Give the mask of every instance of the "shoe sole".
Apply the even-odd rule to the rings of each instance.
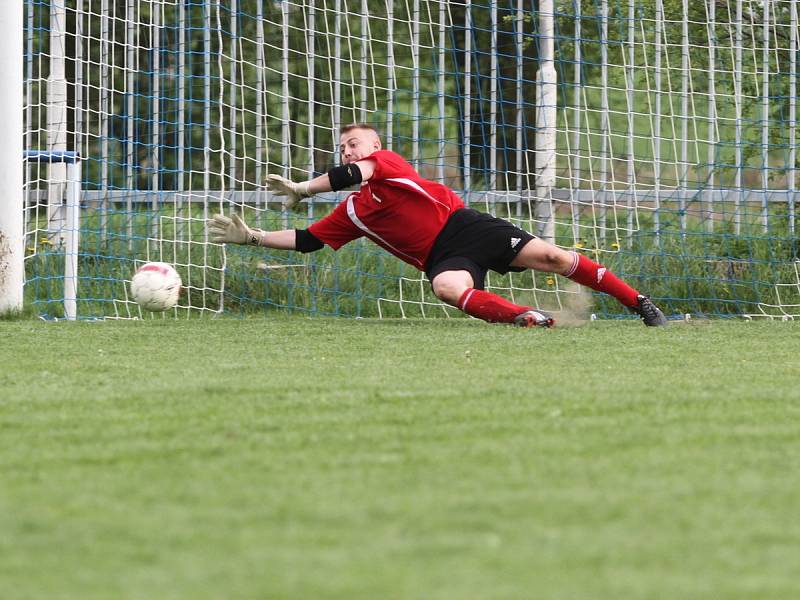
[[[551,328],[555,326],[555,321],[553,318],[549,318],[544,321],[538,321],[535,316],[530,315],[523,318],[520,323],[517,323],[518,326],[526,328],[538,327]]]

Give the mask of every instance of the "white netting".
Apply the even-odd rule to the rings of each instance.
[[[282,213],[262,184],[268,172],[303,180],[335,166],[338,127],[363,120],[380,128],[385,146],[406,156],[423,176],[446,183],[474,206],[503,217],[562,246],[584,250],[679,312],[745,313],[766,302],[793,271],[797,248],[795,232],[797,0],[705,2],[559,2],[554,6],[552,64],[544,56],[551,30],[542,27],[543,12],[517,0],[484,4],[412,0],[237,1],[75,0],[47,4],[26,1],[26,149],[80,153],[80,306],[85,316],[119,315],[124,283],[157,242],[170,245],[173,262],[212,277],[185,299],[200,315],[226,308],[248,312],[277,307],[320,314],[409,316],[454,314],[434,300],[419,274],[367,244],[354,244],[334,256],[328,251],[300,257],[235,248],[226,256],[225,287],[216,283],[222,251],[207,244],[201,221],[215,212],[240,211],[249,222],[265,228],[303,227],[329,211],[342,194],[314,198],[303,215]],[[28,294],[47,311],[53,306],[59,274],[55,259],[45,262],[40,249],[53,237],[53,209],[64,196],[67,164],[30,163],[26,170],[28,239]],[[522,302],[535,302],[558,309],[572,300],[560,277],[530,273],[489,279],[490,288]],[[749,280],[741,274],[719,267],[733,261],[749,262]],[[557,79],[537,84],[537,72],[549,63]],[[619,306],[600,302],[599,311],[616,313]],[[554,162],[546,167],[544,147],[553,149]]]

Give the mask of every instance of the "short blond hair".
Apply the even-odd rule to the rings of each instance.
[[[377,129],[373,126],[369,124],[365,123],[352,123],[342,126],[340,129],[340,135],[344,135],[344,134],[356,129],[361,129],[370,130],[379,136]]]

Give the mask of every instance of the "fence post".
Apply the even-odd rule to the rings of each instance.
[[[555,217],[553,211],[551,191],[555,184],[556,150],[557,89],[556,85],[557,76],[554,64],[554,0],[540,0],[539,9],[539,69],[537,73],[536,84],[536,201],[535,215],[537,234],[544,241],[555,242]]]
[[[50,3],[50,42],[49,73],[47,81],[47,150],[57,152],[67,151],[68,106],[66,72],[66,2],[60,1]],[[56,232],[64,230],[64,214],[62,208],[62,200],[65,195],[65,184],[67,177],[67,165],[59,161],[48,164],[48,227],[51,232],[50,239],[60,249],[65,241]]]

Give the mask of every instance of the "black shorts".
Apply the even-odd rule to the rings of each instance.
[[[491,270],[504,275],[510,271],[524,271],[523,267],[511,267],[510,264],[522,248],[535,236],[502,219],[472,209],[462,208],[453,213],[436,239],[427,261],[425,270],[429,281],[442,272],[453,270],[467,270],[472,276],[475,289],[484,289],[486,272]]]

